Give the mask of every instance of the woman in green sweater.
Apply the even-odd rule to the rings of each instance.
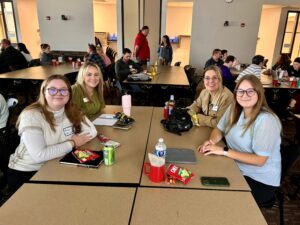
[[[89,119],[93,119],[97,117],[101,112],[101,111],[105,106],[103,95],[103,84],[104,84],[102,72],[97,65],[93,63],[88,62],[83,64],[78,73],[76,83],[72,86],[73,102],[77,104],[82,110]]]

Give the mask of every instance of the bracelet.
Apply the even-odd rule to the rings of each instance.
[[[70,141],[74,144],[72,144],[74,149],[75,147],[76,149],[76,142],[72,139],[68,140]]]

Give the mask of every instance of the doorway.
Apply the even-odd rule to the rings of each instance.
[[[179,65],[184,66],[189,64],[190,47],[191,37],[192,20],[193,6],[193,1],[185,1],[179,2],[181,1],[168,0],[167,4],[166,17],[166,34],[170,37],[170,41],[173,49],[173,56],[172,65],[178,62],[182,62]]]

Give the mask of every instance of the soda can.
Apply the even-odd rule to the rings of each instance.
[[[115,162],[115,150],[114,146],[107,146],[107,145],[103,147],[104,163],[107,166],[113,165]]]

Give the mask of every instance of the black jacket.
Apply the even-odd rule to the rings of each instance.
[[[0,55],[0,73],[9,72],[13,70],[21,69],[29,67],[28,66],[28,64],[25,58],[20,51],[11,46],[8,46]]]
[[[131,74],[129,66],[132,65],[132,68],[136,69],[139,72],[143,71],[143,68],[138,64],[131,60],[130,59],[127,65],[123,60],[123,57],[117,61],[115,65],[115,69],[116,75],[118,80],[122,82],[123,80],[127,79],[127,76]]]

